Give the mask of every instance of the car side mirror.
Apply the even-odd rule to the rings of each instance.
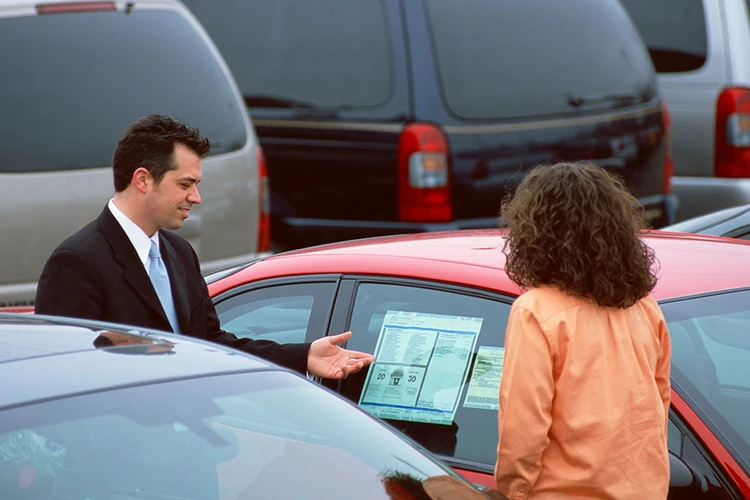
[[[671,452],[669,453],[670,471],[670,478],[668,500],[689,500],[708,496],[707,483],[697,474],[692,469],[689,465]]]

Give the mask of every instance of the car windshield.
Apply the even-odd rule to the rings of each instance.
[[[661,305],[667,321],[672,343],[672,377],[675,390],[690,403],[714,433],[739,461],[746,472],[750,473],[750,373],[746,366],[750,357],[750,289],[666,302]]]
[[[288,372],[268,371],[167,382],[75,396],[0,411],[0,498],[89,499],[190,499],[201,500],[362,498],[367,499],[428,499],[422,485],[429,476],[443,479],[453,474],[373,419],[332,394]]]

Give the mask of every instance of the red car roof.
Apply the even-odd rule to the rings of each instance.
[[[209,289],[212,297],[237,285],[272,277],[338,273],[398,276],[460,284],[517,295],[520,289],[509,280],[503,269],[505,260],[502,250],[504,244],[503,229],[486,229],[412,234],[379,238],[371,238],[315,247],[274,255],[210,285]],[[698,235],[652,231],[645,236],[648,245],[653,248],[660,263],[659,281],[653,295],[660,299],[739,287],[750,286],[750,242]]]

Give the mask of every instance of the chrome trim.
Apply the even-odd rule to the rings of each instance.
[[[569,126],[584,125],[644,117],[661,111],[661,104],[656,104],[640,109],[585,116],[533,121],[528,121],[520,123],[497,123],[482,125],[446,125],[442,127],[445,132],[460,134],[498,133],[528,131]],[[324,121],[285,119],[267,119],[250,117],[256,127],[299,128],[383,132],[400,133],[404,127],[406,123],[376,123],[354,122]]]
[[[289,119],[263,119],[251,118],[256,128],[263,126],[267,127],[290,128],[325,129],[344,130],[356,130],[361,131],[384,132],[400,133],[404,126],[404,123],[374,123],[352,122],[324,121],[299,120]]]
[[[644,117],[661,111],[661,104],[657,104],[641,109],[578,117],[523,122],[523,123],[490,124],[486,125],[451,125],[442,127],[447,133],[466,134],[493,133],[515,132],[535,130],[580,125],[584,125]]]

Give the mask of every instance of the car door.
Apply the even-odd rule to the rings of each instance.
[[[294,343],[309,342],[326,335],[330,316],[339,283],[338,276],[316,276],[273,279],[253,283],[239,287],[219,295],[213,299],[223,329],[233,333],[241,338],[252,338],[256,340],[270,340],[281,343]]]
[[[382,419],[428,449],[450,465],[470,472],[466,476],[489,486],[493,485],[492,473],[495,460],[495,446],[498,436],[497,426],[498,392],[504,349],[505,330],[513,297],[464,287],[417,280],[347,276],[343,278],[332,316],[331,329],[336,331],[351,330],[353,334],[346,347],[375,354],[376,360],[372,365],[340,381],[322,382],[373,415]],[[481,474],[473,478],[471,472]]]
[[[223,328],[241,337],[272,340],[283,343],[311,341],[327,334],[350,330],[354,333],[346,348],[378,353],[379,358],[374,365],[341,381],[322,381],[325,385],[389,423],[455,467],[475,473],[477,482],[491,486],[495,448],[486,444],[497,441],[498,390],[504,350],[504,335],[512,298],[499,294],[439,283],[404,279],[328,275],[324,276],[298,276],[265,280],[238,287],[213,298]],[[398,404],[384,404],[376,391],[378,387],[388,390],[391,399],[400,397]],[[366,386],[370,391],[361,399]]]

